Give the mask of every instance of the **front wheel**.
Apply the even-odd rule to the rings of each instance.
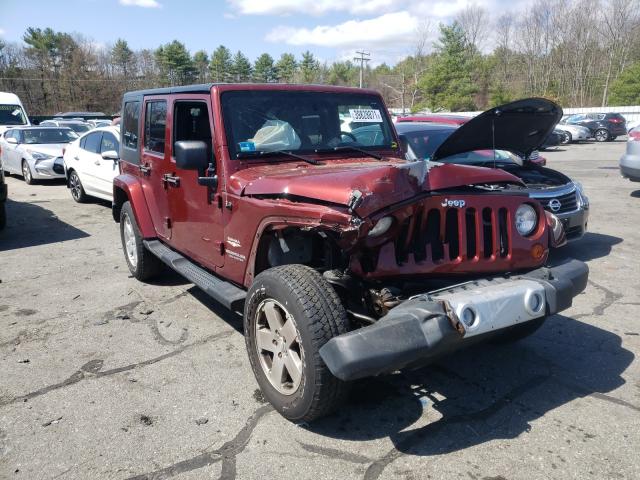
[[[23,159],[22,166],[22,175],[26,184],[30,185],[34,185],[34,180],[29,166],[27,161]]]
[[[87,200],[87,196],[85,192],[79,177],[76,171],[72,170],[69,176],[69,186],[71,193],[73,199],[78,203],[83,203]]]
[[[562,135],[561,142],[559,143],[563,144],[567,144],[571,143],[572,139],[572,136],[570,132],[564,132]]]
[[[609,134],[607,130],[605,129],[599,129],[595,131],[594,137],[597,142],[605,142],[609,138]]]
[[[348,331],[348,321],[346,311],[332,286],[314,269],[301,265],[286,265],[266,270],[257,276],[248,292],[244,310],[244,330],[249,359],[258,383],[264,395],[276,409],[287,419],[298,422],[308,422],[329,414],[341,404],[347,393],[347,384],[334,377],[320,357],[319,350],[329,339]]]
[[[125,202],[121,208],[120,225],[121,237],[122,245],[128,267],[132,275],[137,279],[141,281],[145,281],[150,279],[159,274],[163,267],[163,263],[144,246],[142,236],[136,222],[135,217],[130,202]]]

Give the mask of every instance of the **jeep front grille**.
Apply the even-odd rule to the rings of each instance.
[[[458,261],[480,259],[504,258],[510,254],[510,237],[511,233],[509,216],[507,208],[474,207],[441,209],[429,208],[424,204],[417,207],[414,213],[403,220],[395,244],[396,264],[401,265],[410,260],[410,255],[414,263],[427,262]]]

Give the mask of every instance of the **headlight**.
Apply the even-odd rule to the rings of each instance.
[[[380,219],[373,228],[369,231],[368,236],[371,237],[377,237],[387,232],[393,223],[393,217],[387,216]]]
[[[576,187],[576,192],[577,196],[578,206],[587,209],[589,208],[589,200],[587,196],[585,194],[583,185],[579,182],[573,181],[575,182],[573,182]]]
[[[44,154],[44,153],[32,150],[27,150],[27,152],[31,155],[34,160],[45,160],[53,158],[53,156],[52,155]]]
[[[523,204],[518,207],[515,216],[515,225],[517,230],[522,236],[526,236],[532,233],[537,225],[538,221],[538,216],[536,211],[530,204]]]

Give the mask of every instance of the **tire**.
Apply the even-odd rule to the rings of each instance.
[[[570,144],[572,141],[572,136],[570,132],[564,132],[561,139],[561,144]]]
[[[33,178],[32,173],[29,166],[27,161],[23,159],[22,164],[22,175],[26,184],[31,185],[32,185],[36,182]]]
[[[516,325],[507,329],[494,337],[491,341],[497,344],[504,344],[513,343],[523,339],[533,334],[544,324],[546,317],[542,317],[542,318],[531,320],[520,325]]]
[[[602,128],[595,131],[594,135],[594,139],[598,142],[606,142],[609,137],[609,132],[605,129]]]
[[[71,193],[73,199],[78,203],[83,203],[87,201],[87,196],[85,192],[79,177],[76,171],[72,170],[69,175],[69,186]]]
[[[7,219],[6,212],[6,206],[5,202],[1,202],[3,203],[0,203],[0,230],[3,230],[6,226],[6,217]]]
[[[162,261],[146,249],[130,203],[127,201],[122,206],[120,218],[120,231],[123,250],[127,264],[132,275],[137,279],[141,281],[146,281],[156,276],[162,271],[163,267]]]
[[[244,310],[244,324],[245,338],[248,355],[255,377],[266,399],[288,420],[296,422],[309,422],[332,413],[345,400],[349,385],[333,376],[319,355],[319,350],[330,338],[348,332],[348,320],[346,311],[333,287],[316,270],[303,265],[286,265],[265,270],[257,276],[248,292]],[[269,375],[274,369],[276,356],[283,359],[278,362],[280,375],[271,379]],[[289,334],[295,335],[294,340],[288,339]]]

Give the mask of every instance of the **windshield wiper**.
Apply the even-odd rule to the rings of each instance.
[[[383,161],[387,160],[386,158],[376,153],[363,149],[353,146],[336,146],[336,147],[325,149],[316,149],[315,152],[318,153],[328,152],[335,151],[341,151],[345,150],[356,151],[367,155],[378,160]]]
[[[257,151],[241,152],[237,153],[236,158],[251,157],[260,157],[271,156],[281,154],[287,155],[294,158],[305,161],[310,164],[317,165],[321,163],[317,160],[299,155],[286,150],[277,150],[273,151]]]

